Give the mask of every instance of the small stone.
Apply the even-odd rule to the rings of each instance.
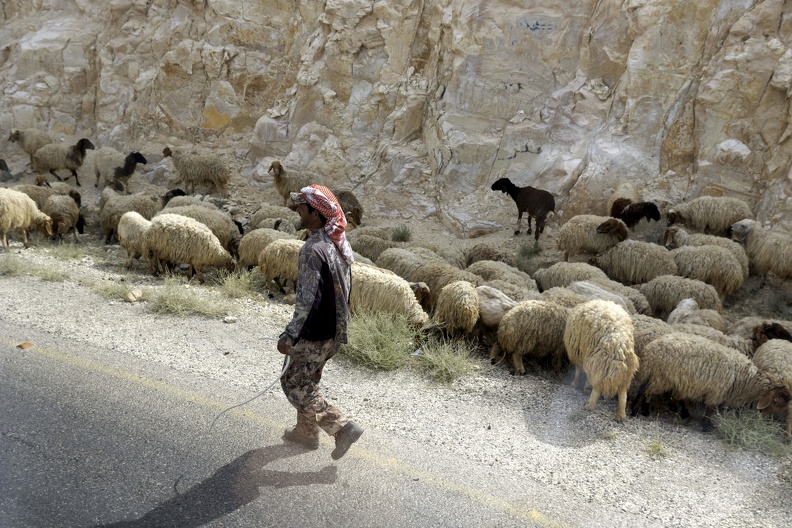
[[[223,319],[224,323],[230,324],[235,323],[238,321],[237,317],[233,316],[227,316]]]
[[[128,292],[124,297],[124,299],[126,302],[133,303],[137,301],[138,300],[133,293],[134,292]]]

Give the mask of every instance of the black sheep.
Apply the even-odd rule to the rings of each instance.
[[[538,242],[539,237],[543,231],[548,214],[554,213],[555,205],[555,200],[552,194],[547,191],[534,188],[530,186],[522,187],[518,187],[507,178],[501,178],[491,185],[492,190],[499,191],[506,193],[513,199],[518,208],[518,213],[517,228],[514,234],[516,235],[520,233],[521,221],[524,211],[528,213],[528,229],[527,234],[531,235],[531,219],[535,217],[536,223],[535,240]]]
[[[125,157],[123,166],[114,167],[114,179],[119,182],[128,189],[128,182],[136,168],[136,164],[146,164],[147,162],[146,158],[138,152],[131,152]]]
[[[661,217],[658,207],[653,202],[640,202],[634,203],[628,198],[620,198],[614,201],[611,207],[610,216],[620,219],[626,224],[628,228],[632,228],[636,224],[644,217],[648,221],[652,220],[659,221]]]

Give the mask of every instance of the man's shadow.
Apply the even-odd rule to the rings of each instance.
[[[93,527],[97,528],[158,528],[166,526],[172,528],[190,528],[202,526],[251,502],[260,496],[259,488],[263,486],[278,488],[316,484],[333,484],[336,480],[336,466],[327,466],[316,472],[289,472],[269,470],[263,468],[270,462],[304,452],[300,448],[286,444],[281,444],[257,449],[249,451],[219,469],[210,477],[161,504],[137,520],[125,521]]]

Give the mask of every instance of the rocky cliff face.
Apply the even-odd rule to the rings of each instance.
[[[5,141],[10,128],[41,127],[69,139],[81,136],[124,150],[136,149],[155,159],[165,143],[207,145],[229,155],[239,172],[240,185],[265,186],[269,161],[280,158],[288,171],[316,173],[326,184],[354,189],[371,211],[388,217],[420,219],[433,214],[460,236],[473,236],[514,223],[516,210],[509,198],[488,188],[499,176],[554,192],[561,218],[584,212],[605,214],[605,203],[619,181],[633,182],[643,198],[671,203],[705,194],[744,197],[764,224],[792,231],[790,112],[788,97],[792,80],[792,7],[782,0],[601,0],[597,1],[435,0],[201,0],[5,0],[0,15],[0,130],[0,157],[26,162],[17,146]]]

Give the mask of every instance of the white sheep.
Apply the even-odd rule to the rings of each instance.
[[[193,206],[193,205],[215,210],[220,210],[215,204],[210,201],[207,201],[197,196],[189,195],[185,195],[183,196],[175,196],[169,199],[163,207],[163,210],[167,209],[171,209],[179,207]]]
[[[156,214],[177,214],[195,219],[210,228],[220,242],[223,247],[233,255],[238,254],[238,247],[241,236],[238,228],[229,213],[218,209],[194,204],[186,206],[176,207],[170,207],[170,202],[168,207],[161,210]],[[171,200],[172,203],[176,198]]]
[[[490,328],[497,328],[505,314],[519,303],[496,288],[488,285],[481,285],[476,287],[479,300],[479,316],[483,325]]]
[[[55,141],[48,132],[33,128],[19,130],[12,130],[9,136],[8,140],[12,142],[19,142],[23,151],[29,154],[31,167],[33,166],[33,159],[35,152],[45,145],[55,143]]]
[[[646,315],[637,313],[631,315],[633,325],[634,353],[640,358],[642,357],[643,349],[651,342],[661,336],[672,333],[674,330],[671,325],[660,319]]]
[[[664,275],[656,278],[641,286],[639,292],[644,295],[652,308],[654,316],[665,320],[673,309],[685,298],[693,298],[702,309],[711,309],[722,312],[722,304],[718,292],[713,286],[698,280],[676,276]]]
[[[126,268],[131,270],[133,260],[139,258],[143,255],[143,240],[146,232],[151,225],[151,221],[148,220],[135,211],[128,211],[120,217],[117,228],[119,243],[121,247],[125,249],[127,253]]]
[[[557,262],[547,268],[541,268],[534,273],[533,276],[541,290],[546,290],[555,287],[564,287],[573,282],[578,281],[591,281],[594,279],[606,281],[610,280],[607,276],[605,272],[598,268],[589,264],[580,262],[571,263],[565,262]]]
[[[686,246],[718,245],[729,250],[738,261],[742,270],[744,279],[749,276],[749,261],[748,256],[745,250],[739,243],[724,237],[699,233],[693,233],[689,232],[680,225],[672,225],[667,228],[665,234],[665,246],[670,249]]]
[[[494,360],[501,349],[511,360],[516,373],[525,374],[523,356],[529,356],[537,361],[548,360],[555,371],[561,370],[565,357],[563,336],[570,310],[554,302],[538,300],[527,300],[518,304],[503,316],[498,326],[497,339],[498,347],[491,347],[489,359]]]
[[[453,267],[445,262],[433,261],[429,261],[418,268],[408,280],[410,282],[423,282],[429,287],[429,293],[422,303],[427,312],[432,312],[436,304],[438,296],[443,287],[452,282],[460,280],[469,282],[475,286],[479,286],[484,282],[482,278],[469,272]]]
[[[743,244],[748,255],[751,266],[761,275],[765,275],[770,272],[782,279],[792,278],[792,235],[762,229],[758,222],[746,218],[731,225],[733,239]]]
[[[721,345],[735,350],[748,357],[752,357],[755,350],[755,347],[751,340],[727,335],[720,331],[710,326],[706,325],[689,323],[677,323],[670,326],[674,332],[704,337]]]
[[[354,313],[380,312],[404,315],[413,326],[424,327],[429,321],[429,316],[421,307],[410,284],[405,280],[392,272],[370,265],[353,262],[351,269],[352,276],[350,298],[350,310]]]
[[[104,147],[97,149],[93,157],[94,163],[94,173],[96,177],[95,186],[97,188],[101,179],[107,184],[114,179],[121,184],[125,191],[128,191],[128,182],[135,170],[137,163],[146,164],[147,160],[138,152],[133,151],[126,155],[111,147]]]
[[[161,209],[161,202],[159,198],[146,195],[120,195],[116,192],[108,187],[102,190],[102,196],[105,200],[101,207],[99,215],[99,223],[104,235],[104,240],[106,244],[111,244],[113,236],[117,234],[118,222],[123,214],[130,211],[135,211],[148,220],[152,219],[155,214]]]
[[[691,279],[696,279],[711,285],[715,288],[722,299],[732,294],[742,286],[744,279],[741,266],[730,250],[720,246],[706,245],[702,246],[683,246],[670,252],[677,266],[678,275]]]
[[[264,276],[267,283],[274,280],[279,288],[283,291],[284,287],[286,281],[291,281],[296,291],[296,284],[298,276],[299,253],[304,243],[303,241],[290,238],[272,240],[260,253],[258,261],[258,268],[260,273]]]
[[[576,369],[574,385],[578,384],[581,372],[585,373],[592,388],[591,395],[585,409],[593,410],[600,395],[619,396],[615,420],[621,422],[626,416],[627,391],[635,373],[639,366],[639,360],[634,351],[633,324],[629,314],[622,308],[613,302],[601,300],[592,300],[570,310],[563,336],[563,340],[569,359]]]
[[[441,328],[451,336],[456,336],[470,334],[473,330],[479,318],[479,301],[477,289],[474,285],[465,280],[452,282],[443,287],[439,294],[433,315],[436,325]]]
[[[753,339],[757,327],[764,325],[769,325],[776,324],[780,326],[788,332],[792,333],[792,321],[777,319],[772,319],[756,316],[747,316],[734,321],[726,330],[726,334],[732,336],[747,339]]]
[[[66,194],[63,190],[54,188],[49,186],[45,186],[26,184],[19,184],[12,187],[12,189],[24,193],[33,199],[39,209],[43,209],[44,205],[50,196],[57,194]]]
[[[777,395],[789,397],[789,392],[778,378],[760,370],[749,358],[734,349],[721,345],[701,336],[674,333],[656,338],[643,349],[640,370],[635,378],[640,387],[631,407],[633,415],[637,414],[646,397],[670,392],[676,399],[697,402],[702,400],[706,408],[701,424],[706,431],[713,426],[709,420],[717,405],[739,406],[756,403],[757,409],[772,411],[773,400]]]
[[[630,299],[609,291],[602,287],[594,283],[585,281],[575,281],[565,288],[575,293],[582,295],[590,300],[596,299],[607,300],[615,303],[625,309],[628,313],[632,314],[636,313],[635,307]]]
[[[627,286],[619,282],[604,278],[598,277],[594,277],[586,280],[586,281],[601,287],[607,291],[614,293],[630,301],[633,305],[637,313],[647,315],[651,315],[653,311],[647,299],[638,289]]]
[[[50,196],[44,205],[42,212],[51,218],[52,224],[53,238],[61,238],[72,229],[74,242],[78,243],[78,223],[80,216],[79,204],[80,196],[76,191],[72,191],[72,195],[65,195],[57,194]]]
[[[487,285],[497,289],[509,297],[518,302],[526,300],[537,299],[541,299],[542,297],[538,290],[530,287],[523,286],[510,280],[498,279],[488,280],[482,282],[481,285]]]
[[[262,203],[250,216],[249,221],[249,225],[252,230],[261,227],[273,227],[270,225],[262,225],[262,221],[273,219],[283,219],[292,224],[300,222],[300,217],[296,212],[284,206],[277,206],[266,203]]]
[[[363,234],[355,237],[350,240],[350,244],[353,250],[370,259],[375,262],[380,254],[387,249],[396,247],[400,247],[404,248],[408,247],[406,242],[398,242],[390,240],[386,240],[375,236]]]
[[[625,222],[615,218],[591,215],[577,215],[568,220],[558,229],[557,236],[558,249],[564,252],[564,261],[568,261],[571,256],[583,253],[598,254],[628,238],[629,232]]]
[[[52,236],[52,220],[38,209],[35,202],[28,196],[21,192],[5,188],[0,188],[0,233],[2,233],[2,244],[5,251],[9,249],[7,234],[14,230],[21,230],[24,247],[29,248],[27,233],[31,228],[37,229],[49,236]]]
[[[607,275],[613,279],[626,284],[634,284],[645,283],[660,275],[677,275],[677,266],[673,257],[669,250],[657,244],[635,240],[624,240],[595,257],[596,263]]]
[[[171,157],[179,179],[185,186],[188,193],[193,195],[196,185],[207,185],[209,194],[218,189],[224,196],[228,196],[227,184],[230,178],[230,171],[225,161],[215,153],[191,151],[168,146],[163,149],[163,157]]]
[[[466,268],[469,272],[479,276],[488,281],[500,280],[509,282],[521,288],[525,288],[532,291],[538,291],[537,283],[526,273],[503,261],[485,260],[478,260]]]
[[[286,206],[289,202],[291,192],[300,192],[301,189],[315,183],[320,183],[313,180],[310,175],[287,175],[280,161],[274,160],[267,171],[273,175],[275,187],[278,193],[283,199],[283,205]]]
[[[401,277],[409,280],[416,270],[428,261],[433,260],[439,262],[444,262],[442,257],[433,253],[428,250],[421,252],[419,248],[413,248],[409,249],[400,247],[395,247],[386,249],[380,253],[375,262],[378,267],[392,271]]]
[[[697,324],[711,327],[721,332],[725,332],[727,328],[727,322],[723,316],[716,310],[710,309],[701,309],[695,299],[687,298],[680,301],[668,316],[667,321],[669,325],[682,324]]]
[[[574,292],[564,287],[553,287],[542,292],[541,295],[540,300],[550,301],[567,308],[572,308],[585,303],[591,300],[591,298],[580,293]]]
[[[480,261],[495,261],[504,263],[511,267],[514,267],[514,258],[513,251],[506,250],[501,247],[495,247],[488,244],[481,243],[477,244],[465,251],[465,263],[468,268],[473,264]]]
[[[263,249],[273,241],[278,239],[293,238],[292,236],[284,232],[266,228],[260,228],[247,232],[241,239],[239,243],[238,254],[237,269],[250,269],[255,266],[258,266],[260,255]]]
[[[86,155],[86,150],[94,150],[94,146],[87,138],[82,138],[74,145],[70,146],[53,143],[45,145],[38,149],[33,156],[32,166],[34,171],[41,173],[48,171],[56,177],[58,181],[63,181],[61,177],[57,175],[55,171],[61,169],[69,170],[74,177],[77,186],[80,186],[77,171],[82,165]]]
[[[703,196],[676,205],[667,212],[668,225],[681,224],[695,231],[707,234],[721,236],[728,236],[730,226],[740,220],[753,217],[749,205],[741,199],[730,197]]]
[[[784,384],[788,392],[792,394],[792,342],[781,339],[771,339],[757,348],[753,357],[753,362],[760,370],[768,372],[779,378]],[[786,418],[786,432],[788,438],[792,438],[792,410],[788,399],[783,413]],[[783,402],[779,400],[773,405],[767,408],[779,407],[783,407]],[[783,398],[783,396],[777,394],[774,398]]]
[[[185,263],[189,265],[188,277],[192,278],[194,272],[200,282],[204,283],[203,272],[203,266],[211,266],[222,267],[230,271],[234,268],[233,258],[221,245],[219,241],[209,228],[194,219],[179,215],[171,214],[163,214],[152,219],[149,228],[143,233],[142,250],[143,255],[151,264],[154,270],[162,263],[164,268],[169,264]]]

